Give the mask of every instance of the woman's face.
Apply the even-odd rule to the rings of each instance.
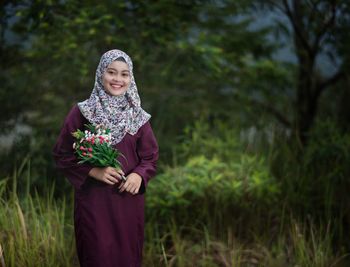
[[[102,80],[103,85],[106,92],[111,95],[113,96],[117,96],[121,95],[125,93],[129,87],[131,80],[130,73],[128,67],[128,66],[125,62],[119,61],[113,61],[107,68],[103,75]]]

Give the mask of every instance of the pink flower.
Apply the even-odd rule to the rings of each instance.
[[[86,149],[82,146],[80,146],[80,150],[84,151]]]
[[[92,152],[93,151],[91,147],[87,149],[89,150],[87,151]]]
[[[93,155],[90,153],[87,155],[91,158]]]
[[[87,155],[86,152],[83,152],[82,155],[85,156]]]

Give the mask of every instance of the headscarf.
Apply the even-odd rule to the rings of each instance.
[[[133,74],[133,65],[129,56],[125,52],[115,49],[106,52],[102,56],[96,71],[94,88],[89,98],[82,102],[78,103],[78,107],[85,118],[91,123],[96,126],[101,124],[109,129],[110,129],[112,137],[111,143],[114,145],[120,142],[127,133],[132,135],[136,134],[140,127],[146,123],[150,119],[151,115],[146,112],[141,108],[141,104]],[[131,80],[129,87],[123,95],[113,96],[108,94],[104,89],[102,78],[104,73],[109,65],[119,57],[123,58],[128,66]]]

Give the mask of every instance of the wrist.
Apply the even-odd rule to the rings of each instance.
[[[98,178],[99,169],[101,169],[97,167],[93,167],[89,172],[88,175],[96,179]]]
[[[135,177],[138,177],[141,182],[142,180],[142,176],[135,172],[133,172],[128,175],[131,175]]]
[[[135,172],[132,172],[130,173],[141,178],[142,180],[142,177],[139,173]]]

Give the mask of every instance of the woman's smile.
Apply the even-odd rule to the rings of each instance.
[[[113,87],[115,89],[120,89],[120,88],[124,87],[124,83],[110,83],[111,87]]]
[[[116,88],[119,88],[123,86],[123,84],[111,83],[112,86]]]
[[[125,62],[119,61],[113,61],[107,68],[102,78],[103,86],[106,92],[112,96],[116,96],[124,94],[127,90],[129,86],[131,81],[128,66]]]

